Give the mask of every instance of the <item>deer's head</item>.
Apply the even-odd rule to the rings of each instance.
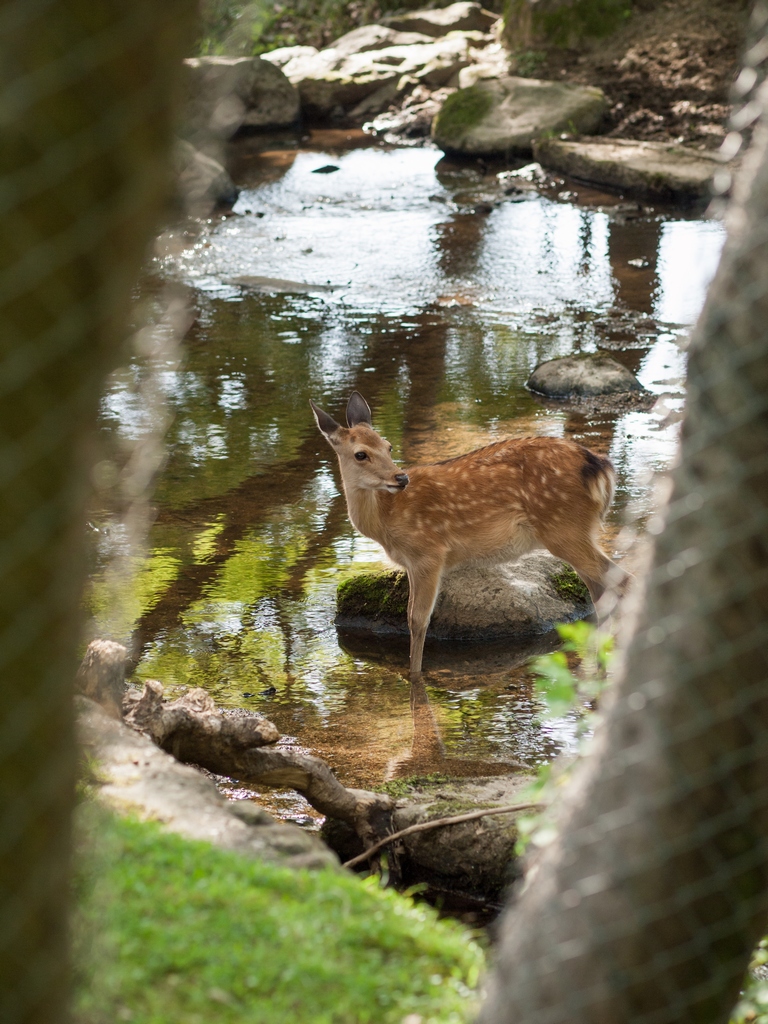
[[[391,458],[392,446],[373,429],[370,408],[360,393],[355,391],[349,399],[346,411],[347,427],[342,426],[310,400],[311,406],[319,428],[337,454],[345,486],[365,490],[385,490],[393,493],[405,488],[409,481],[408,475],[398,468]]]

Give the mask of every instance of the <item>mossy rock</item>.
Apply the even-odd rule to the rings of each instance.
[[[605,95],[597,88],[513,76],[478,82],[449,96],[432,124],[432,140],[445,151],[475,156],[512,155],[529,156],[534,142],[543,137],[564,132],[575,134],[591,133],[597,130],[608,107]]]
[[[514,563],[494,566],[468,565],[445,572],[427,635],[436,638],[472,641],[511,637],[518,638],[537,636],[550,630],[556,623],[572,621],[588,615],[591,607],[582,583],[566,564],[544,551],[537,551],[523,556]],[[409,590],[406,574],[400,571],[369,572],[347,579],[338,588],[336,625],[351,630],[363,630],[373,633],[408,633],[407,610]]]
[[[401,571],[364,572],[341,583],[337,592],[337,623],[352,626],[361,624],[398,631],[407,631],[407,609],[409,594],[409,587],[406,573]]]
[[[461,89],[448,97],[436,117],[433,128],[433,134],[448,143],[459,144],[466,133],[472,128],[480,124],[493,105],[493,95],[477,84],[468,88]]]

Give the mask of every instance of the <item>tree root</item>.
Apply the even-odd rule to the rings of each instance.
[[[434,829],[479,819],[483,817],[518,812],[531,809],[540,809],[545,805],[539,802],[529,802],[479,810],[458,815],[439,818],[415,824],[388,835],[376,842],[362,853],[345,862],[343,866],[350,869],[365,861],[385,846],[409,835]]]
[[[125,681],[126,650],[120,644],[97,640],[90,644],[77,675],[77,689],[104,707],[114,717],[123,717],[126,724],[149,737],[158,746],[180,761],[246,782],[293,789],[302,794],[313,807],[324,815],[339,819],[352,826],[365,846],[375,842],[390,830],[394,801],[387,795],[343,787],[322,759],[288,749],[263,749],[278,742],[281,735],[273,723],[257,715],[233,718],[223,715],[204,689],[193,689],[172,703],[164,700],[162,684],[148,680],[141,694],[126,692]]]

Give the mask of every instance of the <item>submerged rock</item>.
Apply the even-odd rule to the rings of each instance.
[[[446,100],[432,127],[432,138],[444,151],[476,155],[513,154],[531,155],[534,141],[546,133],[573,132],[593,132],[598,126],[607,108],[606,98],[600,89],[518,77],[480,80],[467,88],[460,89]]]
[[[239,192],[226,169],[217,161],[211,157],[198,151],[189,142],[177,139],[174,150],[174,163],[181,202],[187,214],[194,217],[205,217],[217,208],[231,208],[237,200]]]
[[[723,170],[723,165],[715,153],[706,153],[681,146],[657,142],[595,138],[576,141],[552,139],[538,140],[534,145],[535,156],[545,166],[585,181],[608,186],[639,197],[680,202],[700,200],[709,196],[711,180],[718,170]]]
[[[275,64],[257,57],[230,57],[210,56],[184,60],[185,74],[186,102],[184,113],[184,134],[196,141],[208,138],[228,139],[240,128],[265,128],[286,127],[295,123],[299,116],[299,95],[283,73]]]
[[[456,2],[444,8],[418,11],[386,17],[380,20],[382,25],[404,32],[416,32],[435,37],[445,36],[452,31],[476,31],[487,33],[499,19],[498,15],[483,9],[479,3],[469,2]]]
[[[570,567],[546,552],[538,551],[524,556],[514,563],[495,566],[463,566],[445,573],[427,636],[450,639],[489,639],[508,636],[529,636],[548,631],[556,623],[576,620],[591,613],[592,607],[586,587]],[[343,583],[338,590],[336,624],[351,629],[364,629],[380,633],[407,633],[408,582],[405,573],[396,571],[377,573],[363,573]]]
[[[646,390],[629,370],[610,356],[602,353],[583,353],[544,362],[536,367],[526,384],[529,389],[544,396],[559,399],[617,395],[631,393],[645,394]]]

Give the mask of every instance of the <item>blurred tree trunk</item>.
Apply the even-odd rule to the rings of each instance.
[[[483,1024],[600,1024],[725,1022],[735,1002],[752,949],[766,927],[768,885],[768,132],[764,110],[731,213],[726,248],[691,347],[687,409],[679,467],[672,473],[672,494],[664,514],[650,525],[658,536],[646,601],[603,725],[563,799],[557,838],[540,856],[516,905],[507,913],[497,968],[481,1018]]]
[[[8,0],[0,6],[0,395],[0,670],[3,680],[0,735],[0,1020],[43,1024],[66,1019],[70,818],[74,785],[72,686],[76,663],[84,569],[84,514],[90,469],[88,443],[94,432],[100,391],[124,337],[131,292],[152,231],[168,195],[167,164],[177,69],[192,38],[192,0]]]

